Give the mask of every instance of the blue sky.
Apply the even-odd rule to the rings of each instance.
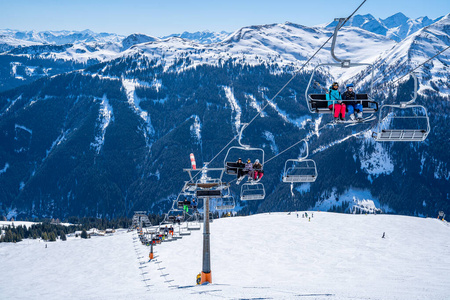
[[[204,0],[190,1],[168,0],[164,1],[142,0],[27,0],[0,0],[0,29],[38,30],[80,30],[89,29],[96,32],[108,32],[126,35],[133,33],[143,33],[155,36],[160,36],[187,31],[191,32],[207,30],[214,31],[219,31],[223,30],[231,32],[245,26],[275,23],[283,23],[287,21],[309,26],[330,22],[336,17],[346,17],[363,1],[357,0],[342,0],[338,1],[322,0],[305,1],[301,0],[276,0],[240,1],[232,0],[224,1]],[[367,0],[357,14],[371,14],[376,17],[386,18],[400,11],[410,18],[425,16],[434,19],[450,12],[450,0]]]

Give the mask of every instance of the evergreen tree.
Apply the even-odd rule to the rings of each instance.
[[[66,241],[67,239],[65,233],[62,231],[61,230],[60,238],[62,241]]]
[[[53,242],[56,241],[56,234],[54,232],[50,232],[48,236],[49,237],[49,241]]]
[[[81,238],[85,239],[89,238],[88,237],[86,230],[83,230],[81,234]]]
[[[4,239],[4,242],[13,242],[13,234],[11,230],[12,229],[10,229],[6,231]]]

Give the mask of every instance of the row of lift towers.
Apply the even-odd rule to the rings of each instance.
[[[374,65],[363,63],[355,63],[337,58],[334,52],[337,34],[345,19],[340,17],[334,32],[331,49],[331,56],[337,63],[319,64],[313,71],[305,92],[305,97],[309,111],[313,113],[334,114],[334,105],[331,111],[327,106],[326,93],[309,93],[310,89],[314,86],[313,81],[316,70],[320,68],[349,68],[367,66],[371,68],[370,92],[366,94],[356,94],[356,100],[363,105],[363,113],[367,115],[362,120],[334,121],[335,124],[355,125],[359,123],[367,123],[376,119],[375,113],[379,112],[377,124],[372,136],[375,141],[385,142],[412,141],[424,141],[430,132],[430,126],[427,111],[424,106],[414,104],[417,97],[417,77],[412,73],[414,81],[414,92],[411,100],[397,104],[385,104],[379,107],[372,94],[373,76]],[[249,124],[242,124],[238,139],[239,146],[233,146],[229,148],[224,160],[223,168],[209,168],[207,163],[200,169],[196,169],[195,160],[191,154],[192,168],[182,170],[189,174],[190,180],[186,182],[183,188],[163,222],[175,222],[175,215],[170,215],[170,211],[179,213],[184,205],[189,204],[196,198],[199,203],[203,201],[203,251],[201,279],[200,284],[212,283],[211,273],[210,222],[210,209],[212,204],[216,210],[229,210],[235,208],[235,201],[230,190],[230,183],[222,181],[224,174],[237,176],[239,169],[243,167],[235,162],[244,153],[257,153],[263,167],[265,163],[265,157],[263,148],[255,148],[242,144],[242,133]],[[317,169],[315,161],[309,158],[308,140],[304,139],[305,153],[302,157],[286,160],[282,177],[282,181],[289,184],[313,182],[318,178]],[[264,184],[249,176],[247,181],[241,185],[240,200],[263,200],[265,196]],[[191,217],[199,221],[198,210]],[[211,177],[213,173],[217,175]],[[194,179],[201,175],[199,179]]]

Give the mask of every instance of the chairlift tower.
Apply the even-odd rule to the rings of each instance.
[[[228,186],[228,185],[222,182],[222,177],[224,172],[224,168],[208,168],[207,164],[201,169],[184,169],[182,170],[188,172],[192,183],[194,182],[194,177],[192,176],[192,172],[197,171],[197,172],[201,171],[201,178],[195,183],[191,184],[196,186],[195,187],[196,198],[204,200],[204,212],[203,243],[202,271],[200,284],[208,283],[212,283],[211,270],[211,259],[210,236],[210,218],[209,214],[210,210],[210,198],[222,198],[222,190]],[[207,176],[207,171],[220,171],[220,178],[211,178]]]
[[[139,227],[141,230],[144,226],[147,227],[151,227],[152,225],[145,211],[135,211],[135,213],[132,219],[132,227],[135,228]]]

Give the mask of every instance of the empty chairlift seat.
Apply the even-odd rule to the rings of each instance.
[[[425,107],[418,105],[407,104],[409,105],[383,105],[380,110],[379,123],[372,133],[372,137],[377,141],[385,141],[389,142],[394,141],[404,141],[408,142],[415,141],[420,142],[426,139],[430,131],[429,118]]]
[[[234,197],[230,196],[225,196],[227,197],[224,197],[216,199],[216,209],[219,210],[230,210],[235,208],[235,202]]]
[[[427,134],[428,134],[426,130],[418,130],[406,129],[402,130],[394,129],[386,129],[381,131],[380,133],[376,132],[373,132],[374,138],[375,140],[380,141],[422,141],[426,139]]]
[[[286,183],[300,183],[315,182],[317,178],[317,170],[315,161],[311,159],[299,159],[301,160],[294,159],[290,159],[286,161],[282,180]]]
[[[246,183],[242,185],[240,199],[244,201],[251,200],[263,200],[265,197],[265,192],[264,185],[260,183]]]

